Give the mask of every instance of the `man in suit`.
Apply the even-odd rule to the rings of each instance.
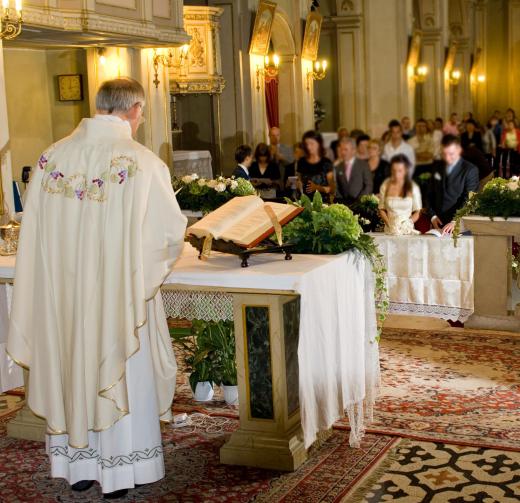
[[[338,145],[338,159],[335,164],[334,168],[336,183],[337,196],[343,203],[348,205],[354,203],[363,195],[372,194],[373,180],[371,172],[367,162],[356,157],[356,144],[354,139],[350,138],[342,138]]]
[[[438,230],[444,235],[452,233],[455,225],[454,218],[456,212],[467,202],[470,193],[478,191],[479,185],[479,173],[478,168],[461,157],[462,151],[459,137],[448,134],[443,137],[441,144],[443,156],[445,163],[434,170],[427,197],[427,208],[433,227]]]
[[[231,175],[235,178],[243,178],[250,181],[249,169],[253,161],[253,155],[252,148],[247,145],[241,145],[236,149],[235,154],[235,158],[237,165],[235,169]]]
[[[340,127],[337,132],[337,139],[332,141],[330,144],[330,148],[333,154],[333,158],[336,159],[338,158],[337,149],[338,146],[340,141],[344,138],[349,138],[349,133],[346,127]]]

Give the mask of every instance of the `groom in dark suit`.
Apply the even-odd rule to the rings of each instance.
[[[478,168],[461,157],[462,151],[460,139],[453,135],[445,135],[442,140],[441,145],[445,163],[437,168],[434,168],[427,197],[427,208],[433,227],[445,234],[452,234],[454,227],[454,221],[455,214],[467,201],[471,192],[477,192],[479,187],[479,173]]]
[[[334,169],[336,184],[336,194],[339,200],[347,205],[354,203],[363,195],[371,194],[373,186],[373,177],[367,162],[356,157],[356,144],[353,138],[342,138],[339,142],[337,149],[338,159],[334,165]]]

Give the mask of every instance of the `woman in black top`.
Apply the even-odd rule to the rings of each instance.
[[[370,170],[373,176],[373,194],[379,194],[380,188],[385,179],[390,176],[390,164],[381,158],[381,148],[378,140],[372,139],[368,145],[368,162]]]
[[[335,185],[332,162],[325,156],[325,152],[322,135],[314,131],[308,131],[303,135],[302,142],[305,155],[298,161],[297,168],[297,175],[299,178],[301,192],[312,198],[315,192],[318,191],[332,198],[335,193]]]
[[[272,159],[270,150],[268,145],[264,143],[259,143],[256,148],[254,156],[255,160],[249,169],[249,172],[252,184],[259,189],[267,189],[274,188],[278,190],[281,190],[281,177],[279,165]]]

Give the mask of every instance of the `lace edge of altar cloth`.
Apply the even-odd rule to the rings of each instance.
[[[173,290],[163,289],[162,294],[165,312],[167,317],[180,319],[210,321],[232,321],[234,317],[233,314],[233,295],[228,293],[216,292],[193,291]]]
[[[448,321],[457,321],[462,323],[466,322],[473,312],[473,310],[466,308],[449,306],[408,303],[392,302],[391,300],[389,307],[389,314],[405,314],[417,316],[432,317],[439,318]]]

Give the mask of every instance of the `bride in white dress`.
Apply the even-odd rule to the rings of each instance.
[[[419,219],[422,206],[421,193],[419,187],[410,178],[408,173],[411,166],[408,158],[402,154],[398,154],[391,159],[391,173],[390,178],[386,179],[381,186],[379,197],[379,209],[381,217],[385,224],[385,233],[395,235],[404,235],[421,234],[414,227],[415,222]]]

